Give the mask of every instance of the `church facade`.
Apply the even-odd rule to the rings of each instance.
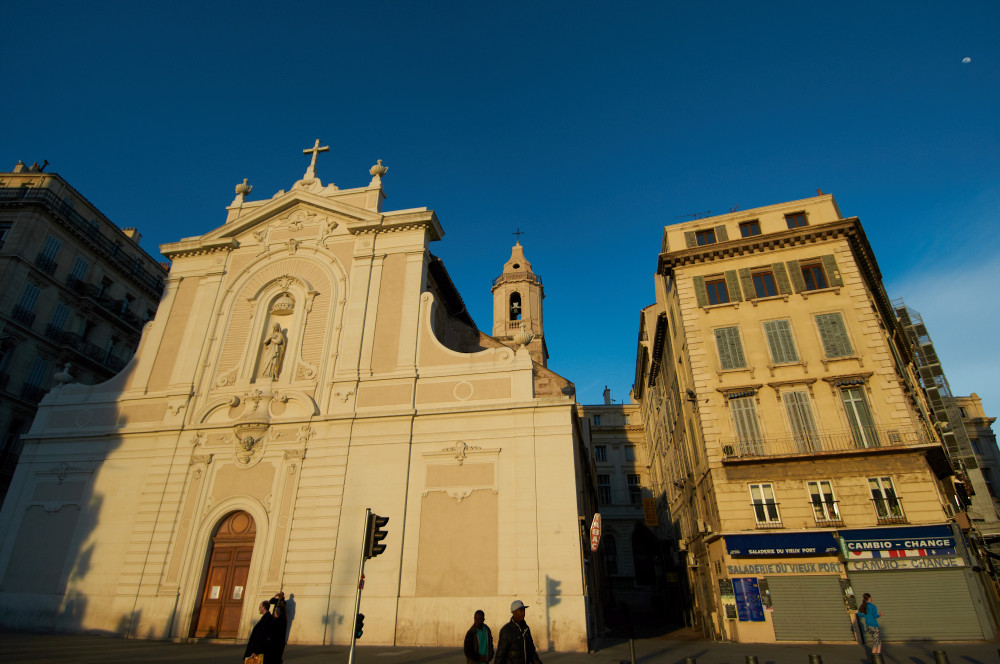
[[[366,614],[364,644],[459,645],[477,608],[498,628],[515,598],[524,600],[539,649],[585,650],[588,616],[581,548],[585,466],[572,384],[545,367],[540,285],[518,243],[494,290],[495,310],[505,317],[502,340],[478,331],[441,261],[428,250],[444,233],[435,213],[427,207],[383,212],[385,166],[375,165],[367,186],[345,189],[323,184],[316,173],[317,141],[307,173],[288,190],[254,202],[244,180],[222,227],[160,248],[172,263],[166,291],[131,363],[111,381],[92,386],[62,384],[45,397],[29,434],[0,521],[0,623],[10,627],[63,631],[102,631],[149,638],[244,638],[257,616],[255,605],[282,588],[290,600],[290,643],[349,643],[366,508],[389,518],[386,552],[368,561],[360,611]]]

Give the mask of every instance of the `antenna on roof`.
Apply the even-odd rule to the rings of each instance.
[[[679,215],[674,217],[674,219],[688,218],[695,219],[705,217],[711,214],[711,210],[700,212]]]
[[[731,207],[730,207],[729,211],[730,213],[734,213],[738,210],[740,206],[739,205],[735,205]]]

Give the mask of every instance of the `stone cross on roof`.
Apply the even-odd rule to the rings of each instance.
[[[316,178],[316,170],[315,170],[318,153],[329,151],[329,146],[320,146],[320,140],[316,139],[313,147],[309,149],[304,149],[302,154],[312,154],[311,162],[303,178],[306,181],[312,180]]]

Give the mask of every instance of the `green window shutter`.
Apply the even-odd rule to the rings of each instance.
[[[815,423],[810,406],[808,394],[804,391],[782,392],[782,400],[785,404],[790,424],[797,444],[801,451],[815,451],[819,449],[820,445]]]
[[[827,277],[828,282],[830,286],[843,286],[843,281],[834,255],[830,254],[831,255],[823,255],[821,258],[822,264]]]
[[[738,327],[728,327],[714,330],[722,369],[726,370],[730,369],[745,368],[746,364],[742,348]]]
[[[694,231],[688,231],[684,233],[685,241],[687,247],[694,247],[697,243],[696,236]]]
[[[740,282],[747,300],[752,299],[756,297],[751,271],[745,267],[738,270]]]
[[[709,302],[705,285],[705,278],[697,275],[693,280],[696,298],[698,305],[702,307],[708,306]]]
[[[833,358],[853,355],[853,351],[841,314],[835,312],[833,313],[816,315],[815,319],[819,330],[826,357]]]
[[[772,265],[772,269],[775,279],[777,288],[779,294],[790,294],[792,291],[787,270],[784,263],[776,263]]]
[[[724,242],[729,240],[726,228],[723,224],[715,227],[715,234],[717,242]]]
[[[751,452],[760,453],[762,439],[752,397],[744,397],[728,400],[733,417],[737,434],[741,447],[745,453]]]
[[[729,294],[730,302],[742,301],[738,274],[735,270],[725,271],[725,280],[727,289]]]
[[[765,322],[764,327],[773,363],[778,364],[797,362],[798,358],[791,332],[789,320],[778,320]]]
[[[805,283],[802,275],[802,271],[798,260],[793,260],[786,263],[790,279],[796,293],[801,292],[805,290]]]

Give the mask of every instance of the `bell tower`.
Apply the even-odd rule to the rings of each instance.
[[[532,272],[530,263],[525,259],[523,247],[518,240],[513,247],[511,256],[504,266],[501,275],[494,280],[491,291],[494,299],[493,322],[493,337],[507,345],[517,348],[525,344],[533,361],[546,367],[548,354],[544,336],[542,299],[544,294],[541,277]]]

